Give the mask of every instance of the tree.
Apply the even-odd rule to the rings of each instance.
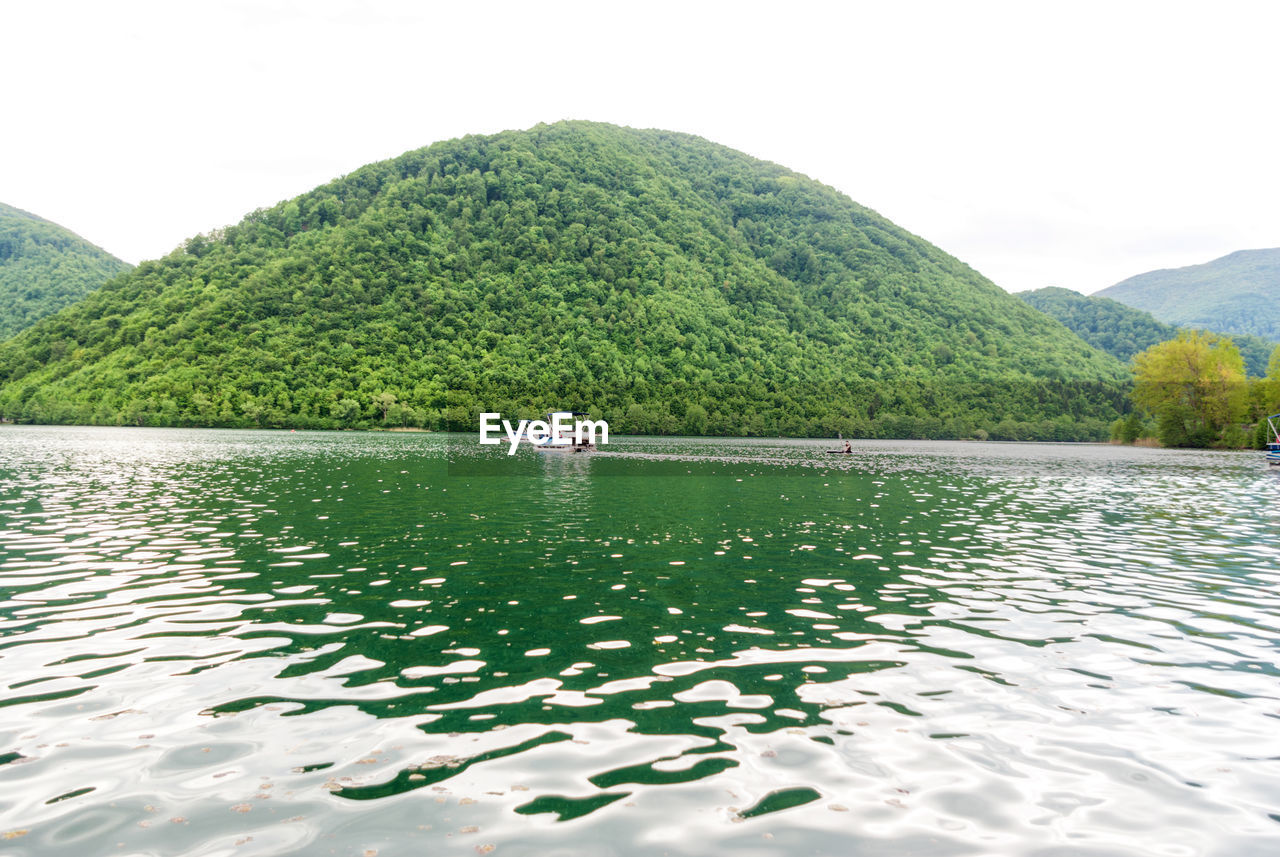
[[[1112,427],[1111,434],[1112,440],[1127,444],[1132,444],[1141,436],[1142,426],[1142,418],[1139,410],[1133,410],[1126,416],[1117,420]]]
[[[342,398],[329,407],[331,415],[340,425],[346,425],[354,421],[359,412],[359,403],[350,398]]]
[[[387,391],[383,391],[376,395],[374,401],[377,408],[381,410],[383,423],[387,423],[390,409],[397,403],[397,398],[394,393]]]
[[[1243,419],[1246,407],[1246,384],[1243,362],[1238,350],[1229,338],[1193,331],[1182,331],[1175,339],[1152,346],[1134,357],[1135,386],[1131,395],[1134,402],[1154,414],[1158,422],[1158,438],[1166,446],[1205,447],[1222,442],[1224,430]]]
[[[1261,385],[1262,389],[1262,401],[1266,413],[1273,414],[1280,409],[1280,346],[1277,346],[1271,354],[1266,375]]]
[[[700,435],[705,432],[708,419],[708,414],[705,408],[697,403],[693,403],[685,410],[683,425],[683,431],[690,435]]]

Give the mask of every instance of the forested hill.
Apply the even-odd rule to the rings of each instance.
[[[1087,342],[1127,363],[1136,354],[1152,346],[1175,338],[1180,330],[1177,326],[1162,323],[1149,313],[1098,295],[1087,296],[1064,288],[1048,287],[1032,291],[1017,293],[1017,297],[1039,310],[1057,319]],[[1255,336],[1240,334],[1228,334],[1240,351],[1249,375],[1260,378],[1266,375],[1270,357],[1277,344]]]
[[[128,265],[62,227],[22,210],[0,203],[0,339],[6,338],[79,299],[117,274],[128,269]]]
[[[566,121],[525,131],[451,140],[371,165],[150,262],[0,347],[0,405],[6,418],[30,421],[324,427],[397,424],[474,428],[479,410],[536,413],[562,406],[609,418],[614,432],[896,436],[1099,437],[1123,402],[1127,373],[1119,363],[939,250],[823,184],[690,135]]]
[[[1159,320],[1172,324],[1219,331],[1230,334],[1252,334],[1274,342],[1280,340],[1280,248],[1239,251],[1201,265],[1153,271],[1132,277],[1101,291],[1097,294],[1149,312]]]

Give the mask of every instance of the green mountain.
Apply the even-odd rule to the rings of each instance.
[[[1164,323],[1236,334],[1252,334],[1271,341],[1280,341],[1280,248],[1239,251],[1204,264],[1174,269],[1158,270],[1131,277],[1096,294],[1147,311]]]
[[[443,142],[371,165],[149,262],[0,347],[0,408],[6,418],[30,421],[324,427],[414,424],[474,429],[481,409],[530,415],[563,406],[607,417],[614,432],[965,437],[981,429],[999,438],[1101,438],[1124,401],[1125,367],[941,251],[821,183],[693,136],[577,121]]]
[[[1031,306],[1055,318],[1091,345],[1104,351],[1127,363],[1136,354],[1153,345],[1175,338],[1179,330],[1177,326],[1162,323],[1149,313],[1097,295],[1087,296],[1064,288],[1049,287],[1014,295]],[[1260,337],[1243,334],[1228,334],[1240,351],[1249,375],[1260,378],[1266,375],[1269,359],[1277,345]]]
[[[0,339],[6,338],[74,302],[130,266],[64,228],[22,210],[0,203]]]

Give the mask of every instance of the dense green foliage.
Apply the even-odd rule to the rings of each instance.
[[[1237,334],[1217,334],[1228,335],[1241,354],[1247,375],[1254,378],[1264,377],[1267,373],[1268,361],[1277,347],[1277,343],[1253,335],[1236,333]]]
[[[1127,363],[1138,353],[1156,344],[1175,338],[1178,328],[1157,321],[1150,313],[1135,309],[1110,299],[1084,295],[1066,288],[1048,287],[1032,291],[1017,293],[1016,296],[1031,306],[1057,319],[1087,342]]]
[[[1101,291],[1097,294],[1146,311],[1164,323],[1223,332],[1230,334],[1251,334],[1273,342],[1280,340],[1280,248],[1239,251],[1202,265],[1148,272],[1128,279]]]
[[[1280,346],[1272,349],[1264,377],[1246,377],[1242,356],[1235,343],[1241,339],[1182,328],[1174,339],[1152,346],[1134,357],[1135,386],[1131,395],[1137,408],[1111,425],[1111,440],[1130,444],[1141,439],[1172,446],[1264,449],[1272,437],[1266,418],[1280,410]]]
[[[76,301],[114,276],[128,269],[128,265],[62,227],[18,209],[0,203],[0,339],[6,338]]]
[[[1138,353],[1156,344],[1176,338],[1180,328],[1159,321],[1149,313],[1098,295],[1087,296],[1064,288],[1049,287],[1015,294],[1023,301],[1058,320],[1090,344],[1127,363]],[[1247,374],[1253,377],[1262,377],[1267,374],[1268,362],[1276,345],[1259,337],[1237,333],[1230,336],[1243,357]]]
[[[529,415],[565,406],[607,418],[615,432],[896,436],[983,436],[1013,439],[1100,439],[1124,405],[1127,371],[1118,363],[944,253],[827,187],[780,167],[688,135],[575,122],[444,142],[367,167],[147,263],[0,348],[0,408],[6,418],[30,421],[324,427],[410,424],[472,429],[481,409]]]
[[[1248,412],[1249,392],[1241,356],[1230,339],[1185,329],[1175,339],[1151,347],[1134,357],[1135,385],[1132,394],[1134,402],[1154,415],[1158,422],[1157,436],[1163,445],[1179,447],[1244,446],[1248,438],[1238,425]]]
[[[1276,347],[1272,354],[1265,379],[1252,383],[1250,392],[1251,408],[1256,424],[1253,441],[1254,448],[1265,449],[1270,442],[1279,442],[1268,423],[1268,417],[1277,415],[1280,410],[1280,347]],[[1280,419],[1272,422],[1280,429]]]

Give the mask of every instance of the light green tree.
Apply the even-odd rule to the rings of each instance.
[[[383,391],[376,395],[374,400],[376,407],[382,412],[382,420],[384,424],[387,422],[390,410],[397,402],[397,398],[395,394],[389,391]]]
[[[1222,442],[1224,431],[1244,417],[1247,405],[1247,389],[1243,361],[1238,350],[1229,338],[1195,331],[1182,331],[1175,339],[1152,346],[1134,357],[1135,386],[1131,395],[1135,403],[1154,414],[1158,422],[1158,437],[1164,446],[1205,447]]]

